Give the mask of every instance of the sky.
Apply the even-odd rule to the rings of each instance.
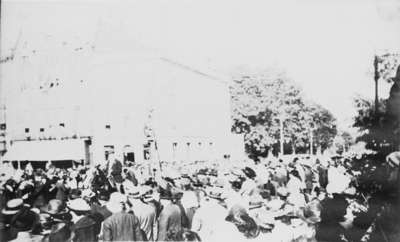
[[[97,1],[93,0],[81,1],[38,1],[4,0],[2,8],[1,56],[8,55],[20,36],[18,50],[21,54],[32,50],[43,51],[57,56],[61,46],[68,48],[78,48],[82,46],[91,46],[100,51],[139,52],[146,50],[202,70],[210,72],[228,80],[231,73],[240,68],[267,68],[273,66],[285,70],[290,78],[301,84],[307,97],[321,104],[330,110],[337,118],[341,127],[345,128],[350,125],[354,114],[352,99],[357,93],[367,97],[374,97],[374,90],[372,70],[373,54],[386,51],[395,52],[400,51],[400,1],[394,0],[304,0],[300,1],[278,0],[269,1],[247,0],[193,0]],[[382,97],[387,96],[389,86],[382,84],[380,92]],[[49,65],[56,59],[49,58]]]

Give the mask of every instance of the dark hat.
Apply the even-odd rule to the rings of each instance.
[[[82,191],[78,189],[73,189],[70,191],[69,198],[71,200],[76,199],[81,197],[82,193]]]
[[[249,167],[245,167],[243,170],[243,172],[248,178],[252,179],[256,177],[256,173],[253,169]]]
[[[38,222],[38,215],[34,212],[32,211],[28,208],[23,208],[16,214],[15,214],[11,220],[10,225],[18,231],[28,231],[32,229],[34,225]]]
[[[171,200],[173,196],[172,195],[172,191],[171,193],[170,189],[164,189],[160,187],[159,191],[160,195],[160,199],[169,200]]]

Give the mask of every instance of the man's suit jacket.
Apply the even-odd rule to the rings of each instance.
[[[137,217],[133,214],[124,212],[119,212],[112,215],[106,219],[103,223],[103,241],[142,241],[144,240]]]

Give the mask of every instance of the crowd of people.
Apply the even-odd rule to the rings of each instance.
[[[29,163],[22,169],[15,169],[8,161],[1,166],[0,225],[0,241],[204,241],[378,241],[380,234],[373,229],[374,220],[380,209],[379,203],[357,191],[354,176],[346,165],[346,161],[339,157],[322,158],[308,157],[294,157],[289,160],[273,158],[260,161],[222,162],[163,163],[155,168],[143,164],[125,163],[113,158],[101,165],[89,166],[81,165],[66,169],[49,164],[45,169],[35,169]]]

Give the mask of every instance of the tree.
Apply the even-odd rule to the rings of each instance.
[[[327,110],[321,106],[309,101],[305,101],[303,92],[299,86],[282,72],[269,70],[263,72],[250,75],[239,75],[235,78],[231,87],[233,127],[231,131],[245,134],[245,140],[246,150],[250,157],[257,160],[259,156],[266,157],[269,151],[282,151],[282,147],[277,146],[277,143],[285,143],[291,147],[292,152],[303,151],[313,138],[316,147],[327,148],[332,142],[333,138],[336,134],[335,120],[332,114]]]
[[[373,100],[365,98],[359,96],[354,99],[355,108],[356,106],[357,115],[355,116],[353,126],[357,128],[361,135],[357,137],[356,141],[362,141],[366,143],[366,148],[385,154],[392,152],[394,148],[396,143],[398,143],[398,136],[393,133],[393,117],[387,114],[387,100],[381,99],[379,101],[379,107],[378,112],[375,112],[375,105]]]

